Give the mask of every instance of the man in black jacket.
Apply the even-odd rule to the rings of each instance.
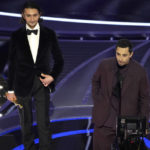
[[[36,3],[32,2],[25,2],[22,12],[22,18],[26,25],[13,33],[11,39],[11,44],[9,54],[9,65],[8,88],[7,99],[14,103],[17,99],[18,104],[19,103],[24,107],[19,110],[20,117],[23,136],[23,140],[24,144],[26,150],[35,150],[34,139],[34,135],[32,129],[33,118],[32,117],[32,97],[34,97],[36,113],[37,117],[38,131],[40,143],[40,150],[49,150],[50,137],[49,122],[49,105],[50,99],[49,94],[54,88],[54,83],[56,79],[62,70],[63,66],[63,60],[61,52],[59,48],[56,36],[54,31],[48,28],[41,25],[40,22],[41,11],[39,7]],[[51,70],[50,64],[50,60],[52,54],[54,61],[53,67]]]

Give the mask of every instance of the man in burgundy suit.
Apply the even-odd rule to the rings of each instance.
[[[54,83],[62,70],[63,66],[63,59],[57,40],[56,35],[54,31],[40,24],[41,11],[39,7],[35,2],[27,1],[24,5],[22,12],[22,18],[25,23],[25,25],[13,33],[11,39],[11,44],[9,54],[9,65],[8,88],[7,99],[12,102],[18,101],[23,107],[21,110],[19,107],[19,113],[20,117],[23,136],[23,141],[25,150],[36,150],[34,142],[34,134],[32,128],[33,119],[32,114],[32,98],[34,97],[35,108],[36,112],[38,129],[39,140],[39,144],[40,150],[50,150],[50,126],[49,113],[50,95],[50,91],[53,91],[54,87]],[[53,65],[50,64],[52,57],[53,59]]]
[[[125,39],[118,40],[116,47],[116,58],[109,58],[102,61],[99,66],[93,77],[92,82],[92,91],[94,106],[93,111],[94,133],[93,140],[93,144],[94,150],[110,150],[113,142],[115,138],[116,126],[116,119],[118,115],[127,116],[144,116],[149,118],[149,102],[150,98],[149,87],[149,82],[144,68],[138,63],[134,60],[132,58],[133,55],[132,46],[129,40]]]

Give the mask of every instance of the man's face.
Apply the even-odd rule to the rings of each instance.
[[[132,58],[133,52],[130,53],[129,51],[129,47],[124,48],[118,47],[116,49],[116,57],[118,64],[118,65],[123,66],[129,63],[131,56]]]
[[[33,8],[25,8],[23,13],[22,14],[23,18],[25,19],[26,23],[29,27],[33,29],[35,27],[39,20],[40,16],[40,14],[38,10]]]

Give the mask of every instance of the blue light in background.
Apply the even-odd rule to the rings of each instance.
[[[92,117],[77,117],[75,118],[64,118],[60,119],[50,120],[51,123],[57,122],[68,121],[81,120],[85,120],[92,119]],[[1,136],[8,134],[12,132],[14,132],[21,129],[20,127],[20,126],[13,129],[11,129],[7,131],[1,132],[0,135]],[[37,125],[36,121],[34,124],[33,122],[33,126],[36,126]]]
[[[78,130],[63,132],[58,133],[54,134],[52,134],[52,139],[55,139],[67,136],[73,135],[84,134],[89,133],[93,133],[94,129],[91,129],[87,130]],[[91,119],[91,117],[80,117],[76,118],[67,118],[63,119],[51,120],[50,122],[54,123],[55,122],[69,121],[76,120],[84,120]],[[11,130],[7,131],[1,133],[0,136],[13,132],[18,131],[16,130],[20,130],[20,127],[18,127]],[[145,144],[147,148],[150,148],[150,140],[144,137],[143,139]],[[13,150],[23,150],[24,148],[23,144],[20,145],[12,149]],[[35,144],[38,144],[39,143],[39,139],[38,138],[34,140]],[[35,126],[36,126],[36,123],[32,124]]]
[[[150,140],[144,137],[144,142],[147,148],[150,148]]]
[[[52,139],[60,138],[61,137],[73,135],[81,134],[90,133],[88,132],[93,133],[94,129],[90,129],[88,130],[79,130],[71,131],[63,132],[55,134],[52,135]]]
[[[65,118],[52,120],[49,122],[58,122],[67,121],[80,120],[85,120],[92,119],[92,117],[77,117],[79,118],[75,117],[77,118]]]
[[[76,135],[80,134],[93,133],[94,129],[91,129],[87,130],[78,130],[65,132],[57,133],[52,135],[52,139],[60,138],[65,136]],[[150,140],[148,140],[148,139],[144,137],[143,139],[145,144],[147,148],[150,148]],[[21,145],[20,145],[12,149],[13,150],[23,150],[24,148],[23,144]],[[34,140],[35,144],[38,144],[39,143],[39,139],[38,138]]]
[[[93,133],[94,129],[90,129],[88,130],[80,130],[70,131],[64,132],[53,134],[52,135],[52,139],[60,138],[66,136],[75,135],[88,133],[90,133],[88,132]],[[23,144],[20,145],[12,149],[13,150],[23,150],[24,148]],[[38,144],[39,143],[39,139],[38,138],[34,140],[35,144]]]

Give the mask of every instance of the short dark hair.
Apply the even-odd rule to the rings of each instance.
[[[132,53],[133,52],[132,48],[132,44],[131,43],[128,39],[120,39],[117,43],[116,48],[119,47],[124,48],[128,47],[129,48],[129,52]]]
[[[42,13],[41,9],[38,4],[34,1],[28,0],[30,1],[25,2],[22,8],[22,14],[26,8],[28,8],[37,9],[40,15]],[[24,23],[25,23],[25,21],[22,15],[21,22]],[[44,21],[40,18],[39,21],[40,22]]]

